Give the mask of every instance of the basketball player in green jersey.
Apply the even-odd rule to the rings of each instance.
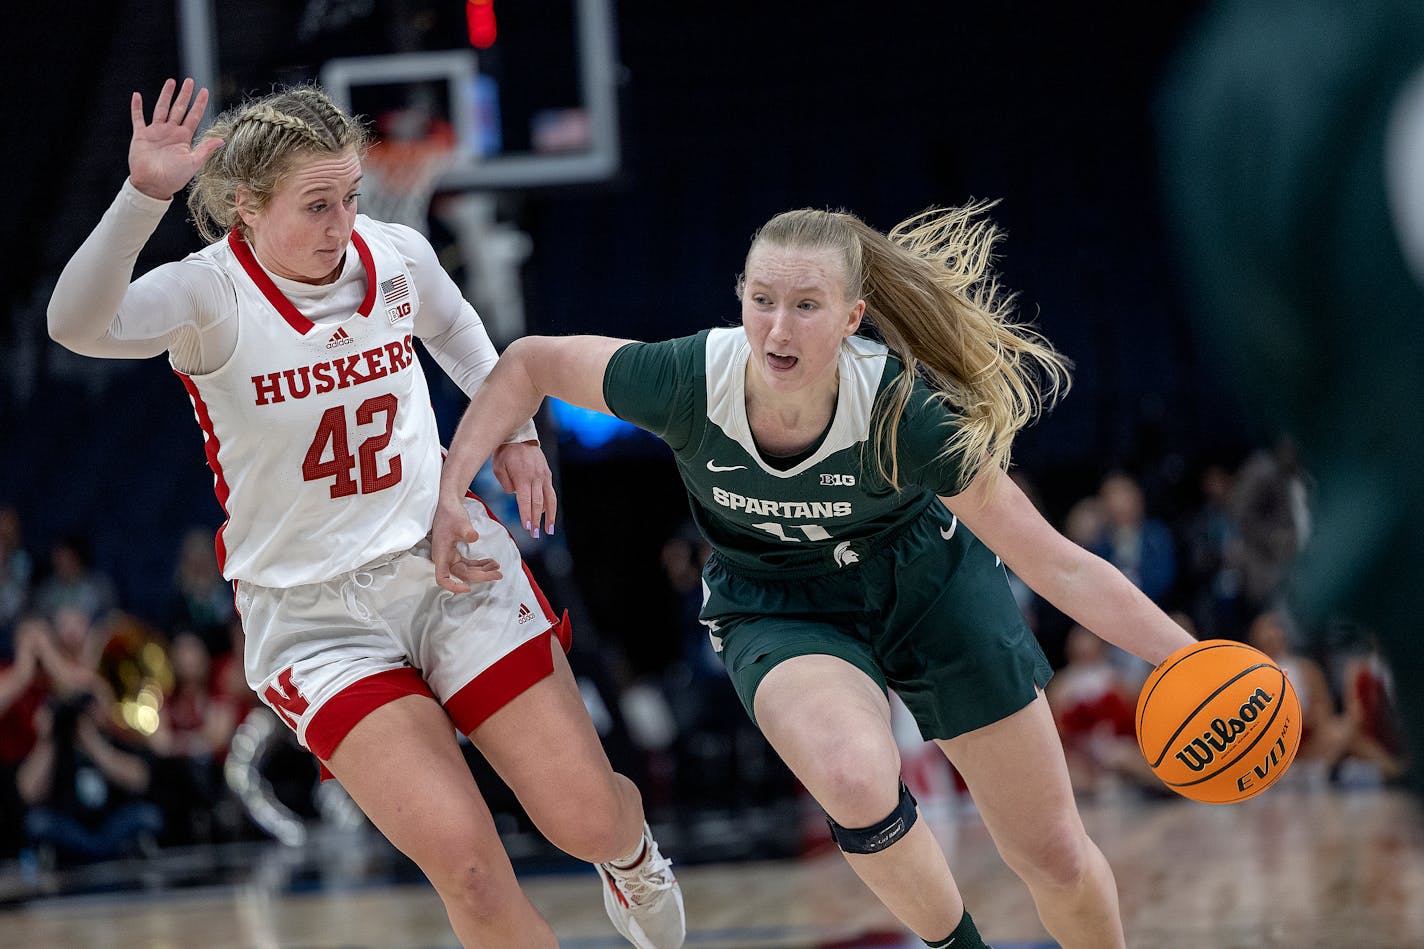
[[[662,437],[674,451],[696,521],[715,551],[705,567],[702,618],[749,714],[827,814],[834,838],[859,876],[904,923],[931,946],[982,947],[943,854],[902,783],[886,690],[892,687],[961,773],[1003,858],[1028,884],[1046,929],[1067,949],[1124,946],[1114,876],[1086,834],[1074,803],[1061,745],[1042,690],[1052,673],[1010,594],[1004,565],[1079,623],[1154,665],[1193,640],[1112,567],[1058,534],[1004,473],[1014,435],[1067,386],[1065,362],[1036,332],[1015,323],[987,268],[998,233],[977,207],[927,212],[882,235],[850,214],[802,209],[775,216],[754,237],[738,287],[743,325],[651,345],[599,337],[523,338],[509,347],[464,416],[445,463],[433,535],[437,582],[450,591],[466,591],[486,580],[494,568],[461,557],[457,545],[476,537],[459,499],[482,461],[548,395],[626,419]],[[554,530],[553,499],[521,494],[521,518]],[[863,322],[873,323],[885,344],[856,334]]]

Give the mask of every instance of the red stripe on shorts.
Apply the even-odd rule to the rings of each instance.
[[[313,716],[306,729],[306,746],[322,761],[327,760],[352,728],[367,715],[385,704],[408,695],[421,695],[435,698],[429,687],[415,668],[406,667],[384,671],[368,676],[349,685],[324,703]]]
[[[553,662],[547,635],[539,635],[518,646],[456,692],[443,706],[457,728],[467,735],[520,694],[553,672]],[[390,701],[412,694],[435,697],[416,669],[404,668],[375,674],[355,682],[324,703],[308,725],[306,735],[307,747],[320,759],[322,781],[332,777],[324,763],[348,733],[366,715]],[[555,637],[566,654],[572,648],[571,624],[566,610],[558,619],[522,557],[520,565],[533,591],[539,608],[552,625],[547,634]],[[492,521],[503,526],[483,500],[469,490],[466,497],[480,502]]]
[[[555,636],[567,653],[571,639],[567,614],[544,635],[539,635],[515,648],[455,693],[444,706],[461,733],[470,734],[493,714],[553,671],[553,661],[549,643],[549,636]]]

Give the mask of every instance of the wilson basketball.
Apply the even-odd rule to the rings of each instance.
[[[1302,719],[1298,696],[1282,669],[1262,652],[1245,644],[1226,640],[1207,640],[1189,645],[1172,654],[1153,671],[1142,688],[1136,714],[1138,744],[1155,774],[1171,789],[1188,798],[1205,803],[1222,804],[1246,800],[1266,790],[1286,772],[1298,749]]]

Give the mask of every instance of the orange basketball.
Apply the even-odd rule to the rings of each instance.
[[[1293,761],[1301,736],[1302,717],[1297,694],[1282,669],[1262,652],[1239,642],[1218,639],[1194,643],[1173,653],[1154,670],[1142,688],[1135,718],[1139,746],[1155,774],[1171,789],[1191,799],[1216,805],[1243,801],[1257,795],[1277,781]]]

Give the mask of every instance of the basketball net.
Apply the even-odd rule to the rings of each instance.
[[[428,236],[428,220],[430,204],[440,178],[456,159],[453,134],[446,128],[437,128],[424,138],[407,140],[379,140],[369,148],[363,167],[364,174],[358,206],[361,213],[378,220],[407,225]]]

